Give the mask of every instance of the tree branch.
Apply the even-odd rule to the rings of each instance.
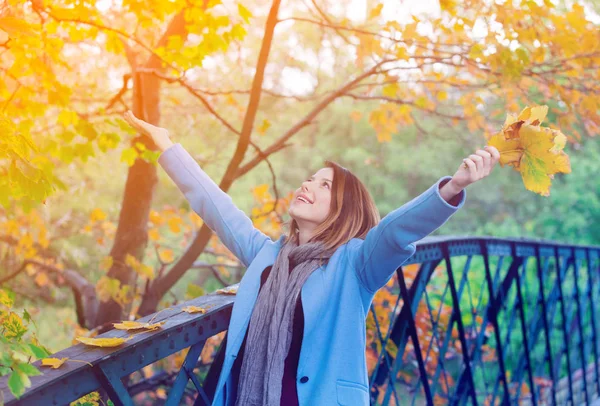
[[[270,155],[281,149],[284,144],[294,135],[303,128],[311,123],[314,118],[326,107],[333,101],[353,88],[358,83],[364,79],[376,73],[381,65],[382,65],[390,60],[383,60],[378,63],[352,80],[348,82],[336,90],[330,93],[307,114],[263,152],[265,157]],[[261,162],[264,158],[261,156],[256,156],[240,168],[236,174],[236,178],[243,176]]]
[[[365,96],[348,93],[343,95],[345,97],[350,97],[354,99],[361,100],[375,100],[384,101],[396,104],[405,105],[409,105],[422,111],[442,117],[454,119],[461,120],[469,119],[469,117],[460,116],[456,116],[444,113],[434,110],[427,109],[417,105],[415,102],[406,100],[396,99],[390,97],[382,96]]]
[[[277,21],[277,16],[281,0],[273,0],[265,26],[264,34],[253,80],[249,101],[236,150],[219,185],[222,190],[226,192],[236,178],[236,174],[250,142],[253,125],[260,99],[265,69],[268,59],[275,28]],[[140,306],[139,313],[144,314],[152,311],[156,306],[157,301],[174,285],[189,268],[204,248],[212,233],[208,227],[204,224],[187,251],[170,270],[165,276],[153,282],[149,293],[144,298]]]
[[[222,275],[220,273],[216,268],[217,264],[208,263],[203,261],[197,261],[190,267],[193,269],[209,269],[212,273],[215,278],[224,286],[229,286],[227,285],[231,284],[224,280]],[[238,269],[243,267],[236,265],[220,265],[222,266],[226,266]]]
[[[81,275],[77,272],[69,269],[62,270],[53,266],[40,262],[34,259],[26,259],[18,269],[0,280],[0,286],[18,275],[30,264],[34,265],[44,270],[61,276],[65,280],[67,285],[72,289],[76,303],[76,310],[78,322],[81,326],[86,327],[91,319],[89,317],[95,313],[98,303],[95,291],[95,287],[90,283]]]

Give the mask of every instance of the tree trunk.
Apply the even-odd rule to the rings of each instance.
[[[113,258],[113,265],[106,276],[118,279],[122,285],[134,283],[135,275],[133,270],[124,264],[127,253],[142,261],[147,244],[147,225],[154,189],[157,182],[157,169],[156,165],[136,158],[134,165],[129,168],[116,235],[110,254]],[[134,71],[133,106],[133,111],[136,116],[156,126],[160,126],[160,78],[152,74],[153,70],[159,72],[165,69],[161,59],[156,54],[152,54],[145,65],[143,72],[135,72],[137,66],[131,66]],[[100,304],[93,325],[98,326],[123,319],[124,310],[115,301],[111,300]],[[185,8],[173,18],[158,43],[158,47],[165,45],[171,36],[187,37],[187,30],[185,26]],[[139,136],[132,140],[132,146],[137,142],[143,143],[147,149],[153,150],[157,149],[152,140],[146,136]]]
[[[157,169],[155,165],[137,158],[133,165],[129,168],[116,235],[110,254],[113,259],[113,264],[106,276],[118,279],[123,286],[133,284],[135,275],[133,270],[124,263],[128,253],[138,259],[143,259],[143,255],[147,245],[147,225],[154,189],[157,182]],[[134,98],[133,111],[135,115],[154,125],[158,125],[160,118],[159,106],[160,94],[160,84],[159,79],[148,74],[135,74],[134,79],[134,87],[133,92]],[[122,320],[124,311],[119,304],[111,300],[100,305],[96,315],[95,326]],[[136,142],[143,142],[149,150],[156,148],[148,137],[141,136],[132,140],[132,145]]]
[[[262,89],[265,68],[267,63],[277,21],[277,17],[280,4],[280,0],[273,0],[265,26],[265,29],[248,103],[241,132],[236,149],[219,186],[226,193],[238,176],[239,169],[249,145],[253,126],[260,100]],[[160,300],[185,273],[204,249],[210,238],[212,231],[204,224],[189,248],[168,273],[161,278],[153,281],[139,308],[140,315],[146,315],[155,311]]]

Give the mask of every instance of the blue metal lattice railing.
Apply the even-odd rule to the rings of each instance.
[[[570,245],[540,240],[481,237],[428,237],[418,242],[416,254],[397,270],[396,277],[375,296],[367,321],[372,339],[366,347],[370,376],[371,404],[485,404],[590,404],[600,396],[599,340],[600,288],[600,247]],[[205,365],[199,357],[207,339],[227,329],[234,297],[211,293],[140,320],[166,321],[161,330],[138,334],[118,348],[95,348],[76,345],[52,355],[85,361],[90,363],[68,363],[56,370],[43,369],[44,375],[31,378],[32,386],[19,401],[8,392],[6,377],[0,379],[0,386],[7,405],[64,405],[94,390],[104,390],[116,404],[131,405],[136,394],[161,385],[168,391],[167,404],[178,405],[184,396],[200,405],[210,403],[223,357],[222,343],[211,365]],[[130,379],[144,367],[186,348],[187,354],[180,370],[171,376],[162,374],[137,381]],[[206,314],[190,314],[180,311],[186,305],[211,307]],[[113,330],[101,335],[107,337],[127,336],[126,332]]]

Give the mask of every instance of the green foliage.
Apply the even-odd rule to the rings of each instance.
[[[34,332],[28,335],[30,324],[34,323],[27,311],[23,309],[23,317],[19,316],[14,307],[15,293],[8,289],[0,289],[0,376],[9,375],[8,382],[9,388],[15,397],[19,398],[31,384],[29,377],[40,375],[40,371],[30,363],[31,358],[42,358],[51,354],[44,346],[40,344]]]

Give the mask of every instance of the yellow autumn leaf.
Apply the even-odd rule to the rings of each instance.
[[[27,332],[27,328],[24,324],[20,316],[13,312],[9,312],[9,316],[2,320],[2,327],[4,327],[4,337],[9,339],[12,338],[19,338]]]
[[[130,336],[125,338],[118,337],[106,338],[98,338],[80,337],[76,337],[76,340],[86,345],[92,346],[103,347],[115,347],[120,345],[134,337]]]
[[[132,301],[133,299],[131,292],[131,288],[133,288],[129,285],[124,285],[119,288],[119,289],[115,291],[112,297],[112,299],[116,302],[122,307],[123,307]]]
[[[257,127],[257,130],[260,135],[265,135],[268,129],[270,128],[271,124],[267,119],[264,119],[261,124]]]
[[[156,210],[151,210],[149,217],[150,220],[154,225],[159,226],[163,224],[164,223],[164,219],[159,212],[155,211]]]
[[[566,144],[566,137],[561,131],[540,126],[545,118],[548,110],[547,106],[526,107],[518,116],[509,114],[501,131],[490,138],[488,145],[496,147],[500,153],[500,158],[499,162],[501,166],[512,166],[514,170],[520,172],[526,189],[547,197],[550,192],[551,181],[556,173],[571,173],[569,156],[563,150]]]
[[[140,263],[138,267],[133,269],[139,274],[139,275],[144,276],[151,280],[155,278],[154,270],[153,268],[147,265]]]
[[[227,96],[226,94],[225,100],[228,105],[232,105],[234,106],[238,104],[235,98],[232,94],[228,94]]]
[[[241,4],[238,3],[238,9],[239,15],[243,18],[246,23],[249,23],[249,20],[252,16],[251,12],[245,7]]]
[[[198,306],[189,305],[191,306],[189,306],[182,308],[182,311],[192,314],[193,313],[197,313],[199,312],[203,314],[206,313],[206,309]]]
[[[95,289],[98,298],[101,302],[105,302],[113,298],[118,294],[121,284],[119,280],[115,278],[111,278],[106,276],[102,276],[96,284]]]
[[[145,323],[134,321],[123,321],[119,323],[113,323],[114,328],[121,330],[132,330],[141,329],[154,330],[159,329],[162,325],[166,323],[165,321],[157,323],[151,324],[147,322]]]
[[[159,256],[160,260],[164,263],[169,263],[173,261],[174,259],[173,251],[169,249],[167,249],[159,251]]]
[[[123,162],[127,163],[129,167],[133,166],[134,162],[138,158],[139,154],[137,150],[132,147],[131,147],[124,149],[122,152],[120,161]]]
[[[253,188],[252,192],[256,200],[261,202],[272,199],[271,198],[271,194],[267,191],[269,190],[269,185],[267,184],[262,184]]]
[[[12,295],[7,291],[3,289],[0,289],[0,304],[1,304],[9,308],[11,308],[14,302],[14,294]]]
[[[106,215],[101,209],[97,208],[90,213],[90,220],[92,223],[106,219]]]
[[[62,359],[54,358],[45,358],[41,360],[42,362],[42,366],[49,366],[55,369],[56,369],[63,365],[68,359],[69,358],[60,358]]]
[[[148,236],[151,241],[159,241],[160,239],[160,234],[158,229],[157,228],[153,228],[148,232]]]
[[[380,16],[382,10],[384,5],[381,3],[379,4],[377,4],[374,8],[370,10],[368,18],[368,20],[371,20]]]
[[[224,288],[216,290],[216,293],[231,295],[233,295],[237,294],[238,287],[228,287],[226,288]]]
[[[170,230],[174,233],[179,233],[181,230],[182,219],[178,217],[171,217],[168,221],[168,225]]]

